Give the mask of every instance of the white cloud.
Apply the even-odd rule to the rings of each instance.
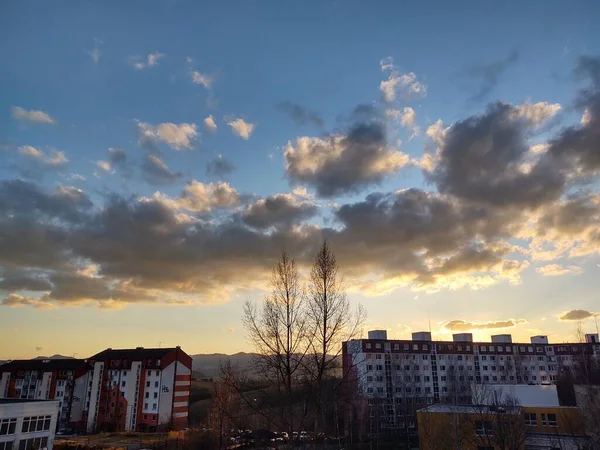
[[[581,125],[585,126],[586,125],[591,121],[591,115],[589,111],[590,110],[586,108],[584,111],[584,112],[581,119]]]
[[[236,189],[225,182],[210,183],[206,184],[195,180],[186,185],[180,197],[176,198],[171,198],[159,192],[153,194],[153,200],[159,201],[166,206],[172,209],[184,209],[195,212],[206,213],[217,207],[221,208],[234,206],[239,203],[239,195]]]
[[[392,67],[386,64],[382,64],[382,68],[386,67],[392,71],[387,80],[381,82],[380,87],[383,97],[386,102],[392,102],[396,99],[397,93],[401,93],[406,99],[410,99],[413,95],[417,94],[425,96],[427,92],[427,86],[423,83],[417,80],[416,74],[414,72],[410,72],[402,74]]]
[[[581,267],[577,266],[569,266],[565,267],[558,264],[550,264],[537,268],[537,272],[543,276],[558,276],[571,274],[572,275],[577,275],[582,273]]]
[[[549,119],[555,116],[562,108],[560,104],[556,103],[552,104],[547,102],[539,102],[534,104],[527,102],[522,105],[516,107],[515,110],[516,117],[525,119],[532,124],[538,126],[542,124]]]
[[[198,85],[202,85],[204,88],[209,89],[211,88],[213,81],[214,83],[214,78],[208,74],[204,74],[198,71],[191,71],[190,74],[193,83]]]
[[[138,55],[130,57],[129,61],[132,66],[136,69],[140,70],[158,65],[158,61],[166,55],[159,52],[152,52],[144,60]]]
[[[393,70],[395,67],[393,63],[393,58],[391,57],[385,57],[387,58],[383,58],[380,62],[380,66],[382,71],[391,70]]]
[[[232,128],[232,132],[242,138],[248,140],[252,134],[254,130],[256,125],[245,121],[241,117],[233,120],[227,121],[228,125]]]
[[[416,124],[416,113],[413,108],[409,107],[405,107],[402,111],[395,109],[387,109],[385,113],[389,120],[390,119],[398,122],[404,127],[410,130],[411,134],[409,140],[417,136],[420,132],[420,128]]]
[[[50,115],[43,111],[39,110],[27,110],[21,107],[13,106],[12,109],[12,117],[18,120],[27,121],[35,123],[55,124],[56,122]]]
[[[536,144],[530,147],[530,152],[537,154],[545,153],[548,149],[549,148],[549,144],[547,143],[543,143],[539,144]]]
[[[86,181],[86,177],[82,175],[75,173],[74,173],[70,175],[69,174],[68,179],[75,181]]]
[[[112,168],[109,162],[102,160],[98,160],[100,161],[96,161],[95,165],[104,172],[109,173],[112,171]]]
[[[25,145],[18,148],[20,154],[26,157],[43,163],[49,166],[60,166],[65,164],[69,161],[65,154],[61,151],[51,150],[49,154],[32,146]]]
[[[98,39],[94,39],[94,48],[91,50],[86,51],[86,52],[90,57],[95,64],[97,64],[102,54],[100,47],[103,43],[103,41]]]
[[[167,144],[176,150],[191,149],[193,141],[199,134],[195,123],[183,123],[179,124],[169,123],[162,123],[155,126],[144,122],[138,122],[138,132],[140,136],[140,140],[142,144],[146,141],[151,141],[158,140]]]
[[[206,129],[207,130],[213,132],[217,131],[217,125],[212,115],[210,115],[204,119],[204,125]]]

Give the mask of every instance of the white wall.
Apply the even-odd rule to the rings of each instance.
[[[161,377],[159,395],[159,422],[158,420],[159,425],[167,423],[171,420],[174,381],[175,373],[175,361],[162,370]]]
[[[73,422],[80,421],[82,418],[82,413],[87,399],[86,396],[89,378],[92,374],[91,372],[87,372],[86,374],[74,380],[73,396],[72,400],[71,409],[71,414],[70,421]]]
[[[508,396],[516,399],[521,406],[546,407],[559,406],[557,390],[555,385],[490,385],[472,385],[473,399],[473,403],[478,404],[488,404],[492,403],[496,395],[501,401]]]
[[[104,366],[104,362],[95,362],[94,365],[92,377],[92,384],[90,401],[90,405],[88,413],[87,428],[87,432],[93,432],[96,424],[96,413],[99,400],[99,395],[101,388],[101,379],[103,371]]]
[[[18,449],[19,441],[23,439],[39,438],[48,437],[48,442],[47,449],[52,450],[53,446],[58,413],[58,401],[51,400],[46,401],[30,402],[20,402],[0,403],[0,419],[11,418],[17,418],[17,422],[14,435],[0,436],[0,442],[14,442],[13,448]],[[41,416],[45,416],[50,414],[51,418],[50,429],[45,431],[22,433],[23,417]]]
[[[4,398],[6,396],[10,379],[10,372],[5,372],[1,374],[0,381],[0,398]]]

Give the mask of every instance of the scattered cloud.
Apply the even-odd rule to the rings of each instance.
[[[203,86],[205,89],[210,90],[214,81],[214,77],[207,74],[202,73],[198,71],[190,71],[190,77],[193,83],[199,85]]]
[[[567,312],[561,313],[559,316],[559,320],[564,321],[578,321],[583,320],[594,317],[598,317],[599,313],[586,311],[587,310],[575,309],[576,310],[571,310]]]
[[[237,118],[235,119],[229,119],[231,120],[226,119],[227,123],[231,128],[233,133],[243,139],[248,140],[251,136],[256,126],[257,125],[247,122],[241,118]]]
[[[551,276],[574,275],[578,275],[582,273],[581,267],[577,266],[562,266],[558,264],[548,264],[550,265],[545,265],[538,268],[536,270],[540,275],[545,276]]]
[[[193,141],[199,136],[199,132],[195,123],[182,123],[178,124],[170,123],[161,123],[157,125],[153,125],[139,121],[137,123],[139,140],[141,147],[151,147],[158,141],[165,143],[175,150],[191,149],[193,145]]]
[[[219,154],[216,158],[208,162],[206,166],[206,174],[210,176],[223,177],[232,173],[235,169],[234,164]]]
[[[294,143],[289,142],[284,150],[287,176],[291,181],[304,183],[314,186],[321,197],[331,197],[346,193],[357,192],[373,184],[378,184],[387,176],[395,172],[409,162],[409,156],[387,145],[385,125],[380,121],[355,123],[345,134],[331,134],[325,137],[298,137]]]
[[[106,173],[111,173],[114,171],[113,170],[109,162],[107,161],[102,160],[98,160],[95,164],[97,168]]]
[[[390,108],[385,111],[386,117],[391,120],[398,123],[410,131],[411,135],[409,136],[409,140],[415,137],[420,133],[420,129],[416,122],[416,113],[413,108],[409,107],[404,107],[402,111],[395,109]]]
[[[279,102],[276,108],[287,115],[299,126],[314,125],[318,127],[323,127],[324,121],[320,115],[317,112],[298,104],[289,101]]]
[[[547,102],[539,102],[534,104],[527,102],[522,105],[516,107],[514,111],[515,116],[526,120],[532,124],[538,126],[544,123],[551,118],[553,118],[562,108],[560,104],[556,103],[552,104]]]
[[[173,183],[181,179],[184,175],[180,172],[173,172],[168,167],[158,156],[150,154],[146,156],[141,167],[143,177],[149,184],[156,185],[161,185]]]
[[[66,165],[69,161],[64,152],[55,150],[43,151],[32,146],[25,145],[18,148],[19,153],[30,160],[40,163],[45,166],[52,167],[57,167]]]
[[[295,223],[299,223],[316,215],[318,210],[316,205],[305,197],[292,194],[275,194],[263,199],[261,199],[250,205],[242,214],[243,221],[248,225],[255,228],[262,229],[273,227],[288,227]]]
[[[103,41],[98,39],[94,39],[94,46],[92,50],[87,50],[86,52],[90,57],[95,64],[97,64],[102,54],[101,47],[103,43]]]
[[[212,132],[216,132],[217,130],[217,125],[212,115],[209,115],[209,116],[205,118],[203,122],[206,130]]]
[[[13,106],[11,109],[12,117],[16,119],[21,121],[25,121],[34,123],[47,124],[56,124],[56,121],[47,113],[43,111],[39,110],[27,110],[21,107]]]
[[[471,101],[481,101],[485,99],[497,85],[504,74],[509,68],[517,63],[519,59],[519,51],[513,50],[507,57],[501,60],[483,64],[476,65],[464,71],[462,75],[466,77],[469,81],[469,87],[476,89],[470,98]]]
[[[43,347],[37,346],[35,348],[36,352],[41,352],[43,349]]]
[[[388,79],[380,82],[380,90],[384,101],[389,103],[396,100],[397,94],[401,94],[405,100],[410,100],[413,96],[418,95],[425,96],[427,92],[427,86],[423,83],[417,80],[417,76],[414,72],[400,73],[394,64],[392,57],[388,57],[381,60],[380,65],[383,72],[390,71]]]
[[[509,319],[505,320],[484,322],[472,322],[461,320],[455,320],[447,322],[443,326],[444,329],[454,332],[462,332],[475,331],[489,329],[495,329],[512,328],[522,324],[529,323],[524,319]]]
[[[141,70],[158,65],[159,60],[165,57],[166,55],[162,53],[158,52],[152,52],[144,58],[138,55],[131,56],[129,59],[129,64],[137,70]]]

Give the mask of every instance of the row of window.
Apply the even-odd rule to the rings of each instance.
[[[557,418],[556,414],[550,413],[540,413],[541,425],[544,426],[557,427]],[[537,413],[525,413],[524,415],[525,421],[525,425],[530,426],[537,426]]]
[[[15,433],[17,419],[15,418],[8,418],[0,420],[0,436],[9,435],[11,435]]]
[[[157,405],[158,404],[154,403],[152,405],[152,410],[157,410]],[[144,410],[147,410],[148,408],[148,403],[144,403]]]
[[[51,415],[47,415],[45,416],[39,416],[27,417],[23,418],[22,433],[41,431],[45,431],[50,430]]]
[[[158,394],[159,393],[155,392],[154,391],[153,396],[154,399],[158,398]],[[149,392],[146,392],[145,394],[145,398],[148,399],[149,397]]]
[[[18,450],[39,450],[43,449],[47,447],[48,439],[47,437],[40,437],[42,438],[20,439],[19,444]]]
[[[500,352],[513,352],[513,346],[509,345],[476,345],[473,347],[478,347],[479,351],[486,352],[495,352],[496,350]],[[445,350],[454,351],[456,346],[457,351],[472,351],[472,346],[468,344],[464,345],[460,344],[438,344],[438,350]],[[402,350],[407,351],[411,349],[415,351],[422,350],[426,351],[430,349],[428,344],[410,344],[406,343],[402,345]],[[535,349],[536,353],[553,352],[554,348],[550,346],[543,347],[538,345]],[[534,346],[519,346],[518,348],[520,353],[534,352]],[[568,347],[564,346],[557,347],[557,351],[562,352],[569,351]],[[400,350],[400,343],[393,343],[393,350]],[[382,343],[374,343],[374,349],[382,349]],[[371,343],[365,343],[365,349],[372,349],[373,347]],[[577,352],[579,348],[576,346],[571,346],[570,351]]]

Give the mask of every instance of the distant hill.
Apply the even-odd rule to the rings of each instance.
[[[54,354],[56,355],[48,356],[38,356],[32,359],[40,360],[51,359],[74,359],[73,357],[60,355],[61,354]]]
[[[229,361],[233,367],[237,367],[242,370],[250,368],[253,356],[255,356],[251,353],[240,352],[232,355],[223,354],[219,353],[190,355],[193,361],[192,366],[193,370],[201,372],[206,377],[218,377],[221,365],[221,364]]]

